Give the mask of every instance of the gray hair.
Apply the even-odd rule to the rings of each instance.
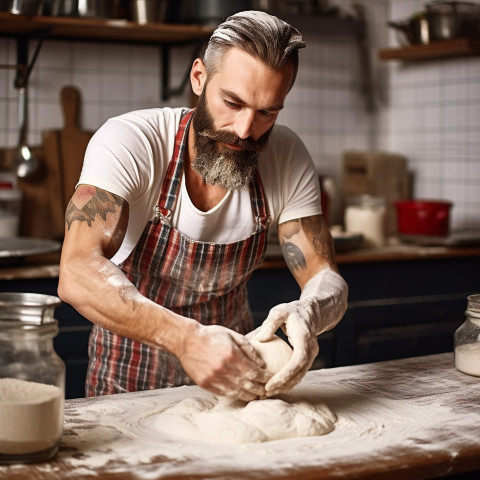
[[[218,69],[221,64],[221,56],[230,48],[237,47],[256,58],[273,70],[279,70],[290,60],[294,67],[294,79],[298,69],[298,50],[306,46],[301,34],[297,29],[276,17],[261,11],[243,11],[235,14],[227,18],[225,22],[219,25],[213,33],[209,41],[204,57],[204,61],[208,75],[213,75]]]

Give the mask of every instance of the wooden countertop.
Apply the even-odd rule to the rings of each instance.
[[[41,278],[58,278],[59,274],[60,253],[58,252],[53,253],[31,256],[22,259],[10,265],[3,265],[0,269],[0,280],[30,279]]]
[[[182,400],[191,397],[204,398],[209,395],[198,387],[184,387],[122,394],[88,399],[66,400],[65,405],[65,429],[60,451],[54,460],[39,464],[0,467],[0,480],[84,480],[97,478],[110,480],[157,479],[292,479],[299,480],[345,478],[366,479],[409,479],[434,478],[463,472],[480,470],[480,378],[462,374],[454,368],[452,353],[385,362],[313,371],[289,394],[290,398],[300,398],[312,403],[321,400],[331,407],[338,419],[334,430],[325,436],[299,438],[263,443],[232,445],[197,443],[162,433],[154,427],[157,415]]]
[[[447,247],[443,246],[422,246],[410,244],[404,244],[398,243],[398,244],[375,248],[360,248],[342,252],[337,252],[336,259],[338,264],[353,264],[377,262],[389,262],[408,261],[449,258],[476,257],[480,257],[480,246]],[[287,268],[282,256],[279,244],[273,244],[268,247],[265,261],[260,268],[266,269]]]

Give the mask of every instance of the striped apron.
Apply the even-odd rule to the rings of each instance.
[[[253,329],[253,321],[248,301],[246,283],[253,271],[264,260],[269,219],[268,208],[259,172],[249,186],[253,212],[256,220],[256,230],[251,236],[238,242],[219,244],[192,241],[170,225],[170,221],[180,187],[184,166],[184,154],[187,148],[188,130],[194,110],[189,110],[182,119],[176,135],[174,152],[168,167],[153,219],[147,224],[137,245],[120,267],[142,295],[178,314],[196,320],[205,325],[221,325],[243,334]],[[86,383],[86,395],[92,396],[177,386],[193,383],[184,371],[178,359],[167,351],[125,338],[94,324],[89,343],[89,365]]]

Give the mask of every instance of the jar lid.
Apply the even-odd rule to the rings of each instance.
[[[11,325],[11,322],[21,322],[31,325],[39,325],[55,323],[54,314],[55,307],[61,304],[61,300],[57,297],[48,295],[32,293],[16,293],[4,292],[0,294],[0,321],[5,320]]]
[[[385,198],[383,197],[370,195],[366,194],[351,196],[347,197],[347,205],[352,206],[377,207],[385,206]]]
[[[480,319],[480,294],[472,294],[474,295],[469,295],[467,298],[467,306],[466,315],[476,318]]]

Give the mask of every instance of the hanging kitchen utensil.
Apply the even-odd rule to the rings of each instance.
[[[27,109],[27,91],[26,87],[21,87],[18,89],[19,99],[19,139],[16,152],[14,158],[14,167],[19,178],[26,178],[31,176],[38,170],[38,159],[28,146],[26,141],[27,131],[28,112]]]

